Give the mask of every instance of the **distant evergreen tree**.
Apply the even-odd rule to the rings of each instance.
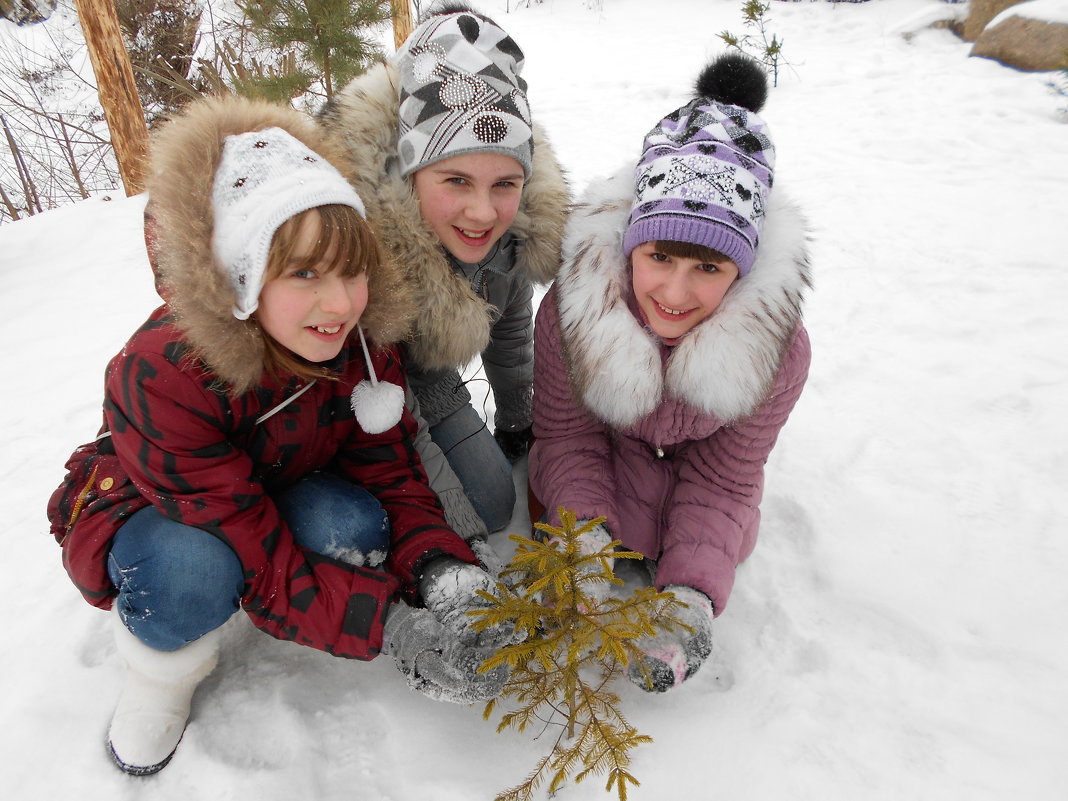
[[[311,89],[317,82],[321,84],[321,91],[327,101],[353,77],[362,73],[382,51],[369,30],[390,20],[390,0],[238,0],[238,6],[246,16],[250,31],[264,46],[280,53],[277,62],[253,71],[241,79],[235,88],[243,94],[258,95],[275,100],[289,100]]]
[[[754,35],[748,33],[738,36],[726,30],[717,35],[728,46],[736,49],[760,62],[773,77],[773,86],[777,85],[780,64],[787,64],[782,55],[783,41],[767,29],[771,19],[766,16],[771,4],[760,0],[743,0],[742,7],[743,25],[756,31]],[[850,2],[862,2],[865,0],[846,0]]]
[[[203,12],[202,0],[116,0],[116,11],[121,29],[134,70],[139,95],[150,125],[171,115],[194,96],[181,82],[191,77],[199,36],[199,29]]]

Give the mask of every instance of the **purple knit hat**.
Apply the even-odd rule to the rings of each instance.
[[[773,182],[774,148],[765,124],[756,114],[766,98],[767,84],[763,69],[748,57],[733,54],[720,57],[703,71],[696,84],[698,97],[661,120],[645,137],[643,153],[635,171],[635,198],[623,244],[625,256],[643,242],[667,240],[702,245],[724,254],[738,265],[740,277],[748,274],[753,264],[762,228],[768,195]]]

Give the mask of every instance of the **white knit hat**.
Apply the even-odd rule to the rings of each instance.
[[[361,216],[365,216],[364,205],[355,190],[333,165],[281,128],[272,128],[229,136],[225,139],[213,186],[214,227],[212,243],[217,265],[229,279],[235,292],[234,317],[246,320],[257,308],[270,246],[274,233],[285,221],[299,213],[318,206],[336,204],[352,206]]]

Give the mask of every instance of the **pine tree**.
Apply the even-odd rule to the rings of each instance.
[[[376,40],[367,30],[390,20],[389,0],[238,0],[238,5],[245,14],[254,33],[264,45],[283,54],[277,67],[258,70],[249,80],[250,85],[238,89],[244,94],[258,93],[272,99],[289,99],[307,90],[319,80],[326,100],[332,99],[336,90],[361,73],[381,52]]]
[[[580,537],[605,519],[601,517],[578,527],[575,513],[560,508],[561,526],[535,525],[545,536],[543,541],[512,535],[518,549],[502,575],[496,594],[480,593],[491,606],[472,612],[477,630],[511,623],[527,637],[522,643],[507,646],[483,664],[483,671],[507,663],[512,675],[501,696],[486,704],[484,718],[489,719],[500,701],[513,700],[515,708],[503,714],[497,732],[513,727],[522,733],[529,725],[560,726],[552,748],[522,783],[498,795],[496,801],[529,801],[542,782],[550,776],[549,793],[557,791],[573,773],[576,784],[594,773],[607,774],[606,792],[615,788],[620,801],[626,801],[628,784],[640,784],[630,771],[630,750],[653,739],[631,727],[620,710],[620,698],[608,685],[634,660],[642,664],[635,641],[658,631],[686,627],[672,613],[684,605],[672,595],[646,586],[624,597],[603,590],[624,584],[612,571],[612,559],[642,559],[641,553],[618,550],[618,539],[595,553],[582,553]]]
[[[167,118],[196,95],[191,93],[178,81],[190,79],[199,40],[199,29],[203,13],[202,0],[116,0],[115,6],[120,26],[134,70],[138,93],[150,125],[162,118]]]
[[[773,75],[773,85],[777,86],[780,63],[787,64],[782,55],[783,40],[779,39],[774,33],[769,34],[767,26],[771,20],[766,16],[771,4],[760,0],[743,0],[742,7],[743,23],[745,27],[755,29],[756,34],[745,34],[740,37],[726,30],[717,35],[728,46],[736,49],[760,62]]]

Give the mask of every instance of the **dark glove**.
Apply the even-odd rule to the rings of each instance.
[[[431,562],[424,571],[419,583],[419,593],[427,608],[444,627],[461,642],[469,646],[496,650],[514,642],[514,625],[506,624],[492,626],[477,632],[472,626],[474,618],[466,612],[489,607],[489,602],[478,595],[476,591],[481,590],[492,593],[496,587],[496,583],[490,575],[480,567],[468,564],[451,557],[439,557]]]
[[[509,672],[506,666],[501,665],[486,673],[479,673],[478,669],[485,659],[493,655],[495,649],[465,645],[447,631],[428,609],[413,608],[399,601],[389,608],[384,628],[383,652],[392,655],[398,668],[410,687],[435,700],[466,704],[487,701],[499,695],[508,679]]]
[[[666,692],[694,675],[712,651],[712,633],[713,609],[710,599],[703,593],[688,586],[670,585],[663,589],[675,594],[676,598],[688,605],[671,613],[693,630],[678,629],[658,633],[655,637],[642,637],[635,644],[644,653],[640,662],[632,662],[628,667],[628,678],[644,690],[651,692]]]
[[[510,463],[514,464],[526,454],[533,438],[531,425],[519,430],[510,431],[499,428],[495,429],[493,436],[501,450]]]

